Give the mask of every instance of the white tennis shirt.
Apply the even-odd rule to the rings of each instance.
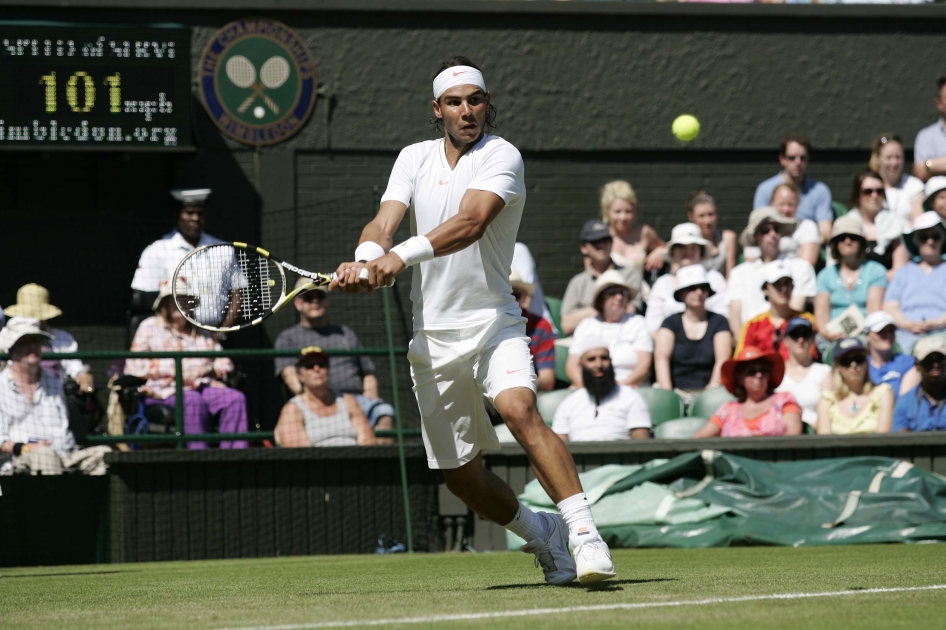
[[[523,162],[517,148],[498,136],[485,135],[472,149],[462,156],[454,169],[450,169],[445,155],[443,139],[412,144],[402,150],[395,164],[382,201],[398,201],[410,207],[412,235],[425,235],[458,213],[461,200],[468,189],[488,191],[500,197],[507,205],[490,224],[481,239],[461,251],[415,265],[411,291],[414,330],[467,328],[489,321],[502,312],[520,318],[522,311],[512,296],[509,278],[517,234],[526,198]]]

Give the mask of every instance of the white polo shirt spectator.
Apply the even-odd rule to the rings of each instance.
[[[590,441],[626,441],[631,439],[631,431],[635,429],[650,429],[652,425],[649,410],[642,396],[633,387],[619,385],[598,405],[585,388],[579,389],[564,399],[555,412],[552,429],[555,433],[567,437],[569,442]]]
[[[768,311],[770,306],[761,289],[765,281],[764,266],[762,259],[737,265],[731,272],[728,283],[729,300],[740,300],[742,321],[744,323],[756,316]],[[792,295],[813,298],[817,292],[816,275],[811,264],[800,258],[782,255],[777,258],[790,268],[793,285]]]
[[[653,339],[647,328],[644,316],[628,314],[619,322],[612,323],[606,322],[599,317],[584,319],[575,331],[570,347],[569,354],[578,354],[582,348],[587,348],[588,339],[602,339],[607,341],[612,363],[614,367],[616,380],[620,382],[628,378],[638,363],[638,351],[652,353],[654,348]]]
[[[137,290],[147,292],[158,292],[161,282],[170,278],[183,258],[198,247],[224,242],[222,240],[205,233],[202,234],[196,247],[187,242],[180,232],[175,231],[154,242],[143,250],[136,272],[132,281],[131,288]]]

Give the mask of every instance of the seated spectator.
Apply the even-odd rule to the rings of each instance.
[[[615,270],[622,276],[624,284],[629,288],[632,297],[636,302],[641,303],[642,276],[639,267],[624,267],[615,263],[611,256],[612,238],[608,226],[600,221],[593,220],[585,223],[580,234],[580,247],[586,263],[584,271],[572,277],[567,286],[563,299],[561,314],[562,334],[567,335],[573,334],[579,323],[585,319],[595,317],[599,315],[592,304],[595,284],[600,275],[609,270]],[[629,312],[637,312],[633,302],[629,307]]]
[[[884,383],[890,386],[896,399],[901,394],[901,384],[904,380],[917,383],[919,378],[914,367],[914,361],[912,356],[895,352],[896,325],[892,316],[883,309],[869,314],[865,320],[865,329],[867,340],[870,379],[874,383],[880,384]]]
[[[556,410],[551,429],[565,441],[615,441],[650,438],[651,421],[648,407],[641,395],[633,388],[618,384],[608,351],[608,342],[604,340],[587,339],[584,346],[578,348],[584,386],[571,394],[563,400]]]
[[[770,204],[784,217],[797,220],[797,226],[790,236],[783,236],[780,245],[787,239],[793,239],[798,248],[797,255],[814,266],[818,263],[821,252],[821,238],[819,228],[816,222],[810,219],[798,220],[796,216],[800,197],[800,190],[794,183],[782,183],[777,186],[772,193]]]
[[[61,379],[44,371],[41,366],[44,346],[52,340],[53,336],[40,328],[38,320],[21,317],[12,317],[0,332],[0,351],[10,353],[9,366],[0,373],[0,452],[14,456],[0,467],[0,474],[28,473],[34,475],[58,475],[68,470],[90,475],[105,475],[104,455],[111,449],[106,446],[95,446],[78,450],[69,424]]]
[[[131,286],[133,290],[133,304],[149,302],[164,280],[173,276],[180,261],[195,248],[223,241],[204,232],[207,220],[206,207],[208,197],[211,193],[211,189],[195,189],[183,190],[177,189],[169,192],[179,205],[176,211],[176,228],[145,248],[142,253]],[[200,303],[201,321],[215,321],[218,317],[222,326],[232,291],[245,285],[246,280],[235,263],[229,277],[213,278],[211,290],[202,290]]]
[[[902,233],[910,224],[899,215],[887,209],[885,199],[885,185],[880,175],[868,169],[855,176],[849,202],[851,210],[843,218],[850,216],[860,219],[863,225],[863,235],[866,245],[866,259],[880,264],[889,271],[888,278],[909,260],[908,254],[904,248],[900,246]]]
[[[924,181],[904,172],[904,155],[903,142],[898,135],[888,132],[880,135],[874,142],[869,165],[870,170],[879,174],[883,180],[887,207],[893,214],[899,217],[907,224],[917,215],[922,212],[921,205],[923,198]]]
[[[656,333],[654,357],[657,387],[675,390],[688,405],[702,390],[721,386],[720,370],[723,363],[731,356],[732,336],[726,319],[722,315],[708,311],[705,305],[714,292],[704,267],[698,263],[680,268],[676,275],[678,287],[672,296],[685,307],[685,311],[668,316]]]
[[[709,270],[714,270],[722,274],[725,279],[737,263],[738,252],[737,235],[733,230],[719,230],[718,225],[718,211],[715,201],[711,195],[704,190],[698,190],[691,193],[687,201],[688,215],[688,221],[700,227],[702,237],[708,242],[704,256],[703,264]]]
[[[791,393],[802,410],[802,421],[814,428],[817,423],[817,407],[821,397],[822,386],[832,370],[831,366],[816,362],[812,352],[815,345],[815,335],[811,321],[802,317],[794,317],[786,324],[783,342],[788,349],[788,359],[785,365],[785,374],[781,383],[774,391]]]
[[[367,419],[353,395],[346,393],[339,394],[330,385],[330,357],[318,346],[311,346],[302,349],[294,367],[297,372],[296,379],[301,385],[301,392],[284,405],[275,428],[275,438],[278,445],[284,447],[339,446],[371,445],[376,443],[376,437]]]
[[[310,346],[316,346],[326,349],[358,349],[362,346],[355,332],[350,327],[329,323],[328,312],[331,302],[330,295],[323,289],[314,289],[302,293],[294,298],[293,304],[299,315],[299,323],[278,333],[273,346],[278,349],[299,349]],[[394,430],[394,407],[380,398],[378,381],[375,366],[370,357],[363,356],[334,356],[330,358],[331,369],[329,387],[340,394],[352,394],[373,428],[379,430]],[[282,357],[275,360],[276,376],[280,378],[292,394],[302,394],[302,383],[297,379],[298,372],[291,357]],[[294,286],[298,289],[308,281],[304,278],[300,278]]]
[[[937,175],[946,175],[946,131],[944,131],[946,111],[946,94],[944,90],[946,86],[946,74],[938,79],[934,102],[941,115],[934,123],[920,130],[915,138],[913,174],[924,182]]]
[[[928,211],[913,220],[912,231],[903,235],[903,244],[914,260],[905,265],[894,275],[885,293],[884,309],[892,315],[897,326],[896,339],[902,350],[909,350],[921,337],[943,330],[946,326],[946,291],[929,289],[943,286],[946,281],[946,267],[943,263],[943,245],[946,238],[946,226],[937,213]]]
[[[867,433],[889,433],[891,429],[895,397],[888,384],[873,385],[869,374],[867,349],[858,338],[846,338],[835,342],[833,352],[834,369],[832,382],[822,393],[822,398],[818,405],[817,433],[821,435]]]
[[[600,193],[600,204],[602,221],[610,226],[610,232],[614,240],[611,255],[616,265],[635,270],[642,275],[644,270],[659,270],[663,265],[662,254],[654,251],[665,245],[656,232],[647,224],[637,225],[635,221],[638,208],[638,199],[636,193],[628,182],[617,179],[603,186]]]
[[[652,363],[653,341],[646,328],[643,316],[626,313],[631,290],[617,270],[608,270],[599,277],[594,286],[593,307],[602,315],[583,320],[576,330],[570,349],[566,365],[566,373],[574,387],[582,387],[582,371],[580,365],[578,348],[586,347],[588,339],[604,339],[609,345],[609,355],[614,366],[617,382],[622,385],[637,385],[649,377]]]
[[[816,295],[816,278],[813,266],[806,261],[780,251],[780,243],[783,232],[788,235],[795,228],[796,220],[781,216],[773,207],[755,209],[750,215],[748,225],[741,236],[743,247],[759,247],[760,258],[739,265],[732,271],[728,283],[730,326],[736,338],[740,335],[745,322],[771,309],[761,288],[764,283],[764,265],[775,260],[782,260],[791,272],[793,288],[790,306],[796,312],[804,311],[808,300]]]
[[[800,221],[806,219],[814,221],[818,224],[822,240],[827,242],[834,216],[831,205],[832,201],[830,189],[823,183],[813,180],[807,174],[811,150],[810,140],[804,135],[790,134],[781,139],[779,161],[783,171],[760,183],[755,192],[753,210],[770,204],[774,190],[781,183],[792,183],[801,191],[796,218]]]
[[[734,437],[796,435],[802,432],[801,409],[791,394],[786,392],[774,393],[784,377],[784,363],[779,353],[767,352],[751,346],[745,348],[733,358],[726,361],[721,368],[721,380],[728,391],[738,400],[724,403],[694,437]]]
[[[555,382],[555,352],[554,341],[556,337],[551,325],[547,320],[535,314],[528,309],[533,298],[534,285],[523,281],[517,271],[513,270],[510,276],[510,281],[513,295],[521,307],[523,316],[527,319],[526,326],[526,333],[530,338],[529,348],[532,355],[536,376],[536,388],[538,392],[554,390]]]
[[[661,276],[653,283],[647,303],[647,309],[645,315],[648,330],[652,335],[659,329],[666,318],[672,314],[684,311],[684,304],[674,298],[678,283],[675,273],[681,268],[696,264],[701,264],[710,244],[701,234],[700,227],[693,223],[684,223],[673,227],[671,238],[666,247],[668,253],[669,273]],[[725,278],[718,271],[709,270],[706,277],[712,289],[705,307],[713,312],[723,315],[727,314],[726,292],[727,286]]]
[[[766,353],[775,352],[779,354],[784,362],[789,356],[789,349],[784,342],[788,323],[792,318],[800,317],[814,323],[814,318],[810,313],[800,312],[792,308],[793,286],[792,271],[784,260],[776,260],[764,265],[761,269],[761,290],[769,305],[768,311],[748,320],[743,326],[738,339],[735,352],[737,356],[745,348],[754,347]],[[812,347],[812,356],[817,357],[817,351]]]
[[[42,369],[63,381],[64,393],[71,429],[76,437],[81,441],[94,424],[96,415],[101,413],[101,409],[95,397],[95,383],[89,366],[80,360],[70,359],[60,361],[47,359],[42,362]],[[42,286],[33,283],[22,286],[17,292],[17,302],[3,311],[10,317],[23,317],[38,320],[40,329],[52,335],[47,347],[54,353],[70,353],[78,351],[78,344],[73,336],[65,330],[49,326],[48,321],[62,314],[61,310],[49,303],[49,292]]]
[[[246,432],[248,428],[246,397],[241,391],[225,386],[222,379],[235,368],[228,358],[184,358],[183,362],[184,394],[184,433],[207,433],[211,430],[210,416],[219,414],[219,432],[224,433]],[[152,307],[156,314],[141,323],[132,342],[131,351],[219,351],[223,349],[210,333],[195,327],[182,315],[174,303],[170,281],[165,281],[160,286],[159,294]],[[175,404],[175,364],[173,359],[132,358],[125,362],[125,373],[145,379],[145,405],[162,405],[173,408]],[[178,282],[177,291],[178,297],[192,298],[196,302],[198,298],[182,277]],[[221,441],[220,449],[247,448],[248,441]],[[188,449],[206,449],[206,442],[187,442]]]
[[[865,315],[881,309],[887,282],[887,270],[880,263],[867,259],[867,245],[863,224],[859,218],[849,213],[839,218],[832,227],[830,246],[831,257],[836,263],[822,269],[817,276],[817,292],[814,303],[814,315],[818,330],[822,338],[829,342],[837,341],[845,336],[845,331],[829,332],[826,327],[831,320],[837,317],[853,304]]]
[[[528,246],[520,242],[516,242],[514,249],[513,259],[511,265],[512,270],[517,272],[523,281],[533,285],[534,289],[529,309],[534,314],[547,320],[555,330],[552,316],[545,303],[545,298],[543,289],[537,273],[535,261]]]
[[[946,342],[940,337],[929,337],[919,341],[913,350],[913,354],[920,377],[920,383],[915,387],[903,393],[897,400],[894,411],[893,432],[946,430]]]
[[[936,176],[929,179],[926,183],[924,191],[924,196],[922,204],[921,211],[931,211],[935,212],[946,222],[946,176]]]

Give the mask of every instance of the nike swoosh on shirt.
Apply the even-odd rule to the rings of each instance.
[[[455,72],[454,71],[453,76],[458,76],[467,72],[468,71],[462,71],[460,72]]]
[[[506,370],[506,374],[512,374],[523,370],[525,368],[521,368],[521,369],[514,370],[510,371],[511,370]]]
[[[439,185],[445,185],[449,184],[449,179],[447,182],[441,181],[439,181]]]

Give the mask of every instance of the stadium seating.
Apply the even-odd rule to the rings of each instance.
[[[705,418],[692,417],[688,417],[667,421],[654,428],[654,437],[658,439],[685,439],[692,438],[695,434],[706,422]]]
[[[566,365],[569,347],[557,344],[555,346],[555,370],[556,380],[564,383],[569,386],[571,382],[566,373]]]
[[[648,387],[642,387],[637,390],[644,399],[648,406],[651,416],[652,425],[656,427],[665,422],[684,417],[684,407],[683,400],[674,391]]]
[[[696,397],[691,403],[688,410],[687,415],[693,417],[706,418],[710,418],[722,404],[737,399],[723,387],[719,387],[710,390],[706,390]]]
[[[844,215],[849,211],[847,207],[841,202],[834,199],[831,204],[832,209],[834,213],[835,219],[836,219]]]
[[[561,317],[562,299],[551,297],[545,297],[545,304],[552,318],[552,322],[556,330],[560,332],[561,330]]]
[[[554,390],[556,391],[538,393],[536,404],[539,413],[545,423],[551,426],[556,409],[565,398],[572,393],[572,390],[566,389]]]

